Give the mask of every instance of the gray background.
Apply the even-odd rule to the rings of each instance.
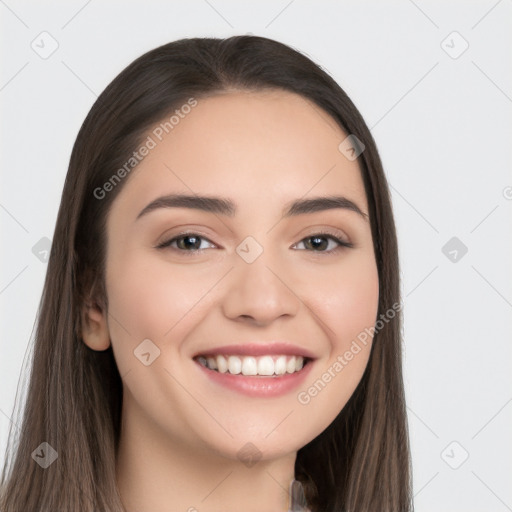
[[[399,234],[404,305],[405,372],[413,461],[416,511],[512,511],[512,454],[511,324],[512,312],[511,245],[512,203],[512,57],[512,0],[477,1],[307,2],[298,0],[244,2],[209,0],[157,2],[71,1],[58,3],[0,1],[2,66],[0,80],[1,140],[0,224],[2,228],[0,290],[1,314],[0,451],[3,455],[24,357],[29,355],[31,335],[46,269],[45,250],[52,235],[72,145],[79,128],[96,97],[125,66],[147,50],[181,37],[230,35],[248,33],[274,38],[299,49],[331,73],[358,106],[376,139],[391,187]],[[48,56],[53,44],[59,47]]]

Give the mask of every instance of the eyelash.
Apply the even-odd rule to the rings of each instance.
[[[348,248],[353,248],[353,243],[342,240],[334,234],[328,231],[322,231],[306,237],[299,241],[300,244],[306,240],[321,237],[333,240],[339,245],[334,249],[326,251],[317,251],[311,250],[308,252],[318,253],[333,254]],[[163,242],[156,246],[157,249],[164,249],[169,248],[174,251],[185,253],[196,254],[205,250],[206,249],[184,250],[175,247],[171,247],[171,244],[181,239],[189,237],[194,237],[205,240],[214,245],[209,239],[195,232],[184,232],[175,237]]]

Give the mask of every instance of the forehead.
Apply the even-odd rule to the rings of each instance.
[[[121,195],[124,199],[142,204],[161,194],[178,191],[195,194],[207,194],[231,197],[238,204],[248,203],[264,205],[265,197],[281,204],[303,196],[341,193],[358,201],[361,207],[366,208],[366,199],[358,163],[347,159],[337,147],[348,136],[331,117],[317,105],[297,94],[279,90],[260,91],[233,91],[197,100],[197,105],[173,119],[174,123],[168,123],[170,116],[155,124],[146,134],[155,142],[148,155],[134,169]]]

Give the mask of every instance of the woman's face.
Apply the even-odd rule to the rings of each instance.
[[[371,337],[365,345],[356,338],[376,321],[379,290],[365,191],[357,161],[349,159],[337,148],[347,136],[327,114],[297,94],[279,91],[261,92],[233,92],[199,100],[194,108],[183,108],[168,133],[159,125],[146,135],[147,156],[130,172],[111,208],[107,221],[106,287],[108,299],[108,332],[124,387],[123,417],[153,430],[172,443],[232,459],[257,458],[269,459],[294,453],[322,432],[342,410],[361,378],[370,353]],[[347,200],[334,207],[318,202],[303,208],[291,204],[339,195]],[[187,195],[193,199],[171,202],[174,195]],[[216,201],[199,201],[204,196]]]

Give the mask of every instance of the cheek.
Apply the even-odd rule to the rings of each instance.
[[[214,282],[211,270],[190,264],[186,270],[182,267],[170,265],[162,259],[149,258],[141,252],[133,251],[132,255],[117,259],[113,258],[107,266],[107,291],[109,299],[109,326],[113,347],[121,367],[124,359],[128,365],[128,358],[133,356],[133,351],[144,339],[149,339],[162,348],[171,336],[175,336],[187,322],[188,316]]]
[[[344,349],[348,342],[366,328],[374,325],[377,316],[379,295],[379,285],[378,272],[373,255],[357,253],[352,255],[338,266],[332,266],[323,273],[318,275],[315,280],[316,286],[309,288],[313,291],[310,295],[311,306],[323,322],[325,332],[330,342],[333,353]]]
[[[339,281],[333,280],[332,287],[336,288],[331,294],[332,300],[329,304],[333,328],[338,335],[333,342],[334,348],[343,348],[347,341],[355,337],[366,328],[374,325],[378,310],[379,288],[378,273],[374,264],[369,264],[345,273],[340,277]]]
[[[316,428],[326,428],[334,419],[346,404],[360,381],[368,362],[372,341],[371,329],[375,324],[378,310],[379,290],[378,271],[374,259],[369,257],[355,260],[331,273],[330,280],[321,280],[314,298],[315,304],[311,305],[324,327],[324,332],[329,342],[329,350],[327,356],[316,362],[316,368],[306,384],[297,395],[298,402],[311,414],[316,415],[318,423]]]

